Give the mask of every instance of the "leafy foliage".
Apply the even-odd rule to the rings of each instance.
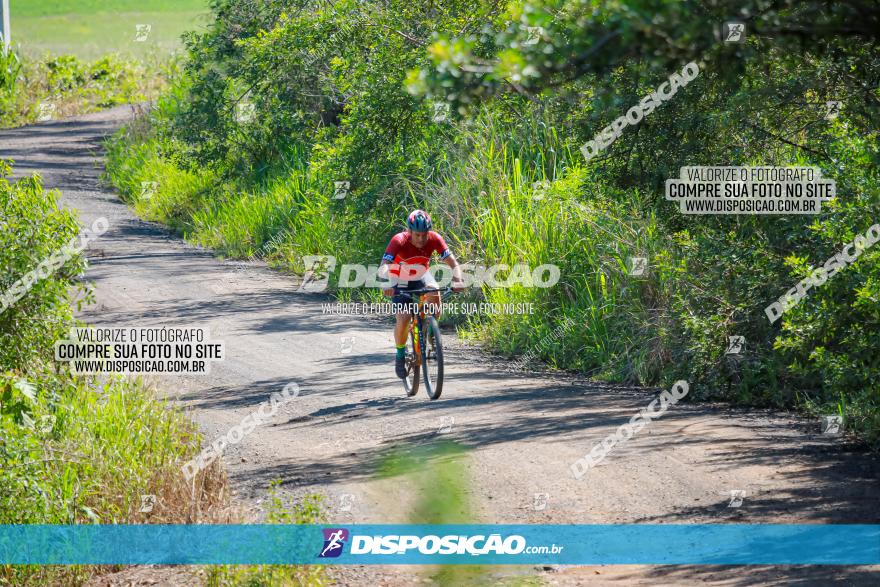
[[[84,62],[72,55],[47,56],[42,59],[27,59],[22,62],[11,51],[6,59],[0,56],[0,127],[9,127],[48,119],[81,114],[128,103],[136,103],[154,97],[164,85],[164,79],[174,71],[176,64],[174,60],[141,62],[113,55],[106,55],[92,62]]]
[[[0,293],[8,293],[14,284],[30,274],[33,281],[21,299],[0,313],[0,364],[6,368],[21,369],[51,362],[51,355],[45,354],[72,321],[71,299],[72,293],[68,288],[77,284],[75,278],[85,267],[83,255],[74,255],[53,274],[44,279],[33,273],[39,263],[59,250],[79,233],[75,218],[69,211],[60,209],[57,204],[57,192],[45,193],[39,176],[28,177],[12,184],[5,178],[12,170],[7,163],[0,159],[0,219],[4,228],[0,233],[0,264],[4,269],[0,279]],[[85,287],[78,290],[87,294]]]
[[[227,522],[228,495],[224,473],[217,464],[197,476],[199,492],[183,478],[180,466],[199,451],[200,438],[193,424],[178,410],[156,399],[154,391],[139,380],[74,376],[53,361],[55,340],[65,339],[74,322],[71,306],[86,259],[76,254],[55,270],[35,277],[22,297],[0,312],[0,524],[179,523],[211,519]],[[39,176],[25,177],[12,184],[4,178],[12,172],[8,164],[0,160],[0,267],[0,294],[71,240],[79,231],[73,211],[59,207],[57,192],[44,192]],[[0,566],[0,585],[83,584],[96,569],[91,567]],[[156,495],[157,505],[152,513],[141,512],[141,495]]]
[[[0,51],[0,99],[5,101],[14,93],[18,76],[21,70],[21,64],[17,55],[13,50],[7,51]]]
[[[303,254],[333,254],[343,262],[375,263],[406,208],[426,207],[463,261],[557,263],[564,271],[556,289],[485,290],[479,294],[492,301],[533,301],[540,314],[472,322],[468,326],[507,353],[527,349],[558,328],[564,315],[579,323],[541,351],[543,359],[600,377],[659,385],[688,378],[697,397],[767,405],[797,405],[846,413],[851,424],[875,437],[879,431],[877,255],[873,248],[773,325],[762,310],[849,240],[880,220],[878,178],[878,12],[875,4],[776,1],[666,2],[662,0],[494,2],[363,1],[241,3],[216,0],[211,30],[188,37],[189,61],[141,137],[121,136],[111,146],[111,174],[145,213],[172,221],[192,238],[233,255],[251,256],[271,240],[270,261],[300,271]],[[685,216],[664,199],[664,183],[686,165],[815,165],[837,183],[837,198],[818,216]],[[691,60],[699,64],[700,74],[596,157],[585,162],[580,147]],[[165,176],[186,177],[186,190],[169,187],[148,202],[135,198],[137,184]],[[722,24],[731,19],[747,24],[744,43],[726,43],[720,37]],[[648,256],[651,270],[643,279],[629,275],[630,257]],[[746,336],[745,351],[736,357],[724,354],[728,335]],[[841,101],[843,114],[832,120],[824,117],[827,100]],[[334,180],[352,185],[346,200],[332,199]],[[238,117],[244,103],[253,107],[253,117]]]

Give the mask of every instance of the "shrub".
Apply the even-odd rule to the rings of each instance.
[[[229,503],[228,481],[218,463],[199,473],[192,485],[183,477],[181,466],[199,452],[201,439],[194,424],[178,409],[157,400],[155,391],[140,380],[75,376],[53,363],[53,344],[75,326],[70,303],[86,260],[76,254],[55,270],[37,278],[21,297],[0,312],[0,524],[157,523],[226,522],[237,518]],[[10,166],[0,160],[0,267],[0,295],[79,232],[74,212],[58,205],[58,192],[44,192],[38,175],[11,183],[4,178],[10,173]],[[0,566],[0,584],[79,584],[102,569],[87,567]],[[141,496],[152,494],[158,499],[153,512],[141,512]]]
[[[533,348],[571,317],[579,324],[538,352],[549,363],[614,380],[662,386],[684,377],[692,382],[693,398],[846,412],[852,426],[877,439],[880,365],[873,350],[878,302],[874,249],[773,325],[762,310],[856,233],[878,221],[877,112],[864,106],[876,55],[874,34],[862,29],[845,39],[818,38],[808,47],[795,35],[753,35],[743,46],[713,42],[702,24],[672,3],[656,3],[657,20],[638,19],[627,2],[580,15],[553,2],[514,3],[501,13],[490,3],[427,3],[338,1],[325,8],[288,13],[283,1],[250,6],[223,0],[215,5],[215,26],[188,39],[189,60],[163,107],[152,117],[149,142],[118,138],[110,168],[133,170],[140,181],[183,175],[186,187],[145,205],[198,241],[232,255],[262,254],[298,272],[305,254],[329,254],[349,263],[376,263],[407,209],[426,207],[462,261],[558,263],[563,280],[552,290],[482,290],[490,301],[535,303],[540,315],[471,320],[469,330],[508,354]],[[719,165],[816,165],[837,182],[837,198],[818,216],[685,216],[664,199],[664,183],[686,165]],[[578,148],[698,54],[701,74],[597,157],[585,162]],[[802,2],[790,10],[762,9],[757,24],[769,26],[777,18],[797,25],[815,18],[837,31],[849,9]],[[822,110],[827,97],[840,96],[844,110],[836,120],[825,120]],[[627,272],[631,257],[649,257],[649,273],[637,280]],[[746,348],[737,358],[726,355],[727,336],[746,337]],[[525,27],[544,26],[545,40],[534,46],[523,43]],[[658,21],[683,32],[680,45],[657,33]],[[333,181],[351,182],[346,200],[332,199]],[[254,106],[253,121],[238,120],[234,112],[243,101]],[[434,102],[449,108],[446,120],[433,120]],[[375,292],[339,291],[339,296],[376,296]],[[545,181],[546,193],[539,199],[533,184]]]

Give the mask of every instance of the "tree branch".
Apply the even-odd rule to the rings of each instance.
[[[779,141],[786,144],[826,158],[829,158],[828,154],[823,152],[817,151],[808,147],[789,141],[784,138],[774,134],[759,126],[752,123],[746,123],[751,127],[764,133],[775,140]]]

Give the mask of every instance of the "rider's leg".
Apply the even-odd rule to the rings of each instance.
[[[396,349],[395,368],[396,375],[401,378],[405,378],[407,373],[405,366],[405,346],[409,330],[411,315],[407,312],[400,312],[396,314],[396,323],[394,333]],[[407,304],[411,303],[410,298],[402,295],[394,295],[392,301],[396,304]],[[420,280],[415,282],[408,282],[405,287],[399,289],[422,289],[423,286]]]
[[[425,295],[425,300],[433,312],[433,315],[438,318],[441,316],[441,299],[440,292],[432,292]]]
[[[441,302],[440,291],[425,293],[425,301],[429,304],[434,316],[439,318],[441,314]],[[433,288],[439,290],[440,286],[430,271],[426,271],[422,278],[425,288]]]
[[[409,313],[398,313],[396,316],[396,323],[394,332],[395,344],[398,349],[405,348],[405,346],[409,330],[410,320],[411,318]]]
[[[398,313],[396,316],[396,322],[394,334],[396,347],[395,370],[396,375],[401,378],[406,378],[405,358],[406,346],[406,341],[409,329],[410,317],[409,313]]]

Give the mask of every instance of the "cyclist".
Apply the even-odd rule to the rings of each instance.
[[[415,210],[406,218],[407,230],[399,233],[392,237],[383,256],[380,266],[379,275],[384,278],[391,275],[399,284],[382,290],[386,296],[393,296],[393,303],[405,304],[410,301],[407,297],[399,295],[399,291],[433,288],[439,289],[439,285],[429,271],[429,264],[433,253],[437,253],[442,261],[453,270],[452,288],[456,291],[461,291],[464,287],[460,266],[441,235],[431,230],[432,224],[429,214],[421,210]],[[396,347],[395,371],[398,377],[406,378],[405,357],[406,341],[411,319],[410,312],[397,312],[394,335]],[[427,302],[434,305],[437,310],[434,314],[439,317],[440,291],[427,294]]]

